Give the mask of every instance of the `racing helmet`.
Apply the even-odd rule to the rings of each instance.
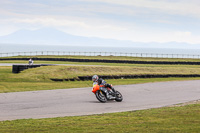
[[[94,75],[92,78],[93,83],[94,82],[97,82],[99,78],[97,75]]]

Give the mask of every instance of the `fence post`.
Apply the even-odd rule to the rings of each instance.
[[[77,55],[82,56],[80,55],[91,56],[99,56],[97,55],[104,56],[123,56],[140,57],[151,57],[160,58],[158,57],[165,58],[187,58],[200,59],[200,55],[196,54],[167,54],[149,53],[135,53],[129,52],[131,53],[123,52],[125,53],[121,52],[74,52],[76,51],[72,52],[68,51],[69,52],[63,51],[35,51],[31,52],[31,51],[29,52],[16,52],[0,53],[0,57],[18,56],[22,56],[45,55],[63,55]]]

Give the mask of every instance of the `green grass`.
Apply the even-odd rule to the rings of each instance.
[[[78,78],[78,76],[91,76],[95,74],[100,75],[125,75],[132,74],[136,75],[149,74],[200,74],[200,68],[197,66],[190,66],[186,67],[182,66],[172,66],[166,67],[160,66],[154,65],[156,66],[141,65],[139,66],[47,66],[31,69],[26,70],[17,75],[12,75],[14,76],[10,78],[24,79],[28,79],[34,81],[45,81],[50,79],[51,78],[57,78],[61,79],[70,78]]]
[[[52,78],[57,78],[61,79],[70,78],[76,78],[79,76],[91,76],[95,74],[102,75],[113,75],[136,74],[138,75],[143,74],[200,74],[200,70],[199,66],[193,65],[150,65],[136,64],[138,65],[125,66],[127,65],[121,66],[47,66],[36,68],[25,70],[18,74],[12,74],[12,66],[0,66],[0,93],[5,92],[29,91],[39,90],[62,89],[70,88],[87,87],[92,87],[92,81],[82,81],[68,82],[70,81],[62,82],[54,82],[49,79]],[[109,80],[105,80],[109,83],[112,83],[113,85],[132,84],[144,83],[151,82],[162,81],[181,80],[185,80],[200,79],[200,78],[165,78],[161,79],[155,78],[150,79],[127,79]]]
[[[194,66],[198,67],[200,65],[170,65],[162,64],[164,65],[160,64],[159,65],[153,64],[134,64],[118,63],[107,63],[91,62],[77,62],[61,61],[41,61],[38,60],[34,61],[34,64],[61,64],[65,65],[63,64],[74,65],[96,65],[94,66],[98,65],[103,66],[101,65],[106,66],[141,66],[139,67],[146,66],[156,66],[165,67],[176,66],[181,67]],[[3,60],[5,61],[0,60],[0,63],[4,63],[19,64],[28,64],[28,61],[18,60]]]
[[[102,115],[82,116],[55,118],[39,119],[26,119],[10,121],[0,121],[0,132],[4,133],[8,133],[12,132],[16,133],[31,132],[68,132],[72,133],[81,132],[89,133],[98,132],[123,132],[131,133],[133,132],[144,133],[148,132],[153,133],[196,133],[200,131],[200,104],[193,104],[180,107],[168,107],[162,108],[128,112],[103,114]],[[102,63],[72,63],[77,65],[105,65],[103,66],[52,66],[30,69],[26,70],[19,74],[12,74],[12,67],[6,66],[0,66],[0,93],[9,92],[42,90],[57,89],[72,88],[85,87],[92,87],[92,81],[58,82],[54,82],[49,79],[52,78],[71,78],[83,75],[89,75],[98,74],[102,75],[139,74],[200,74],[200,68],[196,65],[152,65],[130,64]],[[200,78],[153,78],[151,79],[131,79],[105,80],[109,83],[112,83],[113,85],[132,84],[167,81],[182,80],[195,80]],[[63,62],[35,61],[35,63],[42,64],[73,64],[70,62]],[[144,58],[131,58],[117,57],[119,59],[144,60],[148,61],[155,59]],[[200,60],[182,59],[163,59],[167,61],[198,61]],[[0,61],[0,63],[27,63],[27,61]],[[117,59],[114,57],[102,57],[106,59]],[[82,57],[85,58],[103,58],[101,57]],[[156,58],[155,60],[164,60]],[[70,56],[73,58],[81,58]]]
[[[115,113],[104,114],[100,115],[84,116],[68,117],[58,118],[36,119],[29,119],[9,121],[4,121],[0,122],[0,132],[4,133],[11,132],[19,133],[26,132],[60,132],[79,133],[83,133],[104,132],[113,133],[117,132],[122,133],[126,133],[124,132],[131,133],[133,132],[142,133],[198,133],[200,130],[200,104],[194,104],[180,107],[169,107],[136,111],[129,112]]]
[[[90,81],[75,81],[57,82],[49,81],[41,82],[15,81],[9,81],[5,82],[0,82],[0,93],[16,92],[27,91],[47,90],[58,89],[64,89],[75,88],[88,87],[92,87],[92,82]],[[112,84],[115,85],[113,86],[118,85],[137,84],[154,82],[158,82],[173,81],[195,80],[199,80],[200,78],[154,78],[150,79],[119,79],[113,80],[115,79],[110,80],[106,80],[107,82]]]

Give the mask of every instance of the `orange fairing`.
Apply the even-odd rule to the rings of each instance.
[[[95,93],[97,92],[95,91],[98,91],[100,87],[98,84],[94,84],[96,85],[93,85],[93,89],[92,92]]]

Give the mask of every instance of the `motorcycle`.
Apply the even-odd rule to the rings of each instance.
[[[123,99],[123,97],[121,93],[113,88],[105,87],[105,85],[98,85],[96,82],[95,84],[94,82],[92,91],[96,96],[96,97],[100,102],[104,103],[108,101],[109,100],[115,100],[117,102],[121,102]],[[109,96],[112,96],[112,99],[109,99],[104,90],[107,89]]]

